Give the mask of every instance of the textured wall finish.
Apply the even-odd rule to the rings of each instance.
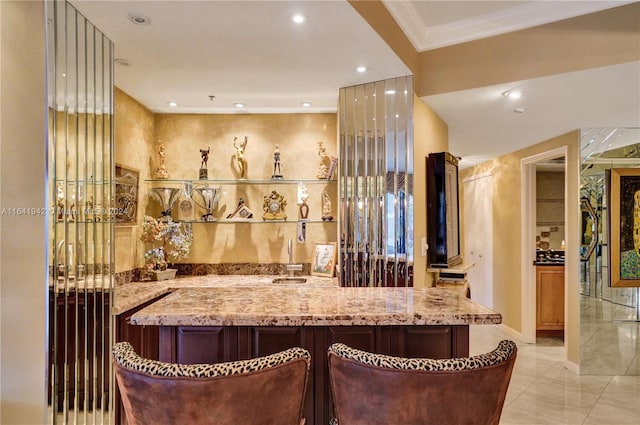
[[[198,180],[201,158],[200,149],[210,149],[207,162],[208,178],[234,181],[240,177],[235,156],[234,137],[238,139],[236,144],[248,138],[245,154],[247,166],[247,179],[269,179],[273,173],[275,146],[280,150],[281,170],[285,180],[296,179],[316,180],[319,165],[318,142],[323,141],[328,155],[337,156],[336,114],[232,114],[222,115],[156,114],[155,119],[155,138],[152,145],[147,145],[152,170],[159,165],[156,150],[158,139],[165,145],[166,156],[165,164],[171,179],[185,179]],[[296,184],[224,184],[222,197],[213,212],[217,219],[224,218],[237,207],[239,196],[243,198],[258,220],[262,217],[264,196],[276,189],[288,201],[285,210],[289,223],[198,223],[193,225],[194,239],[190,257],[183,261],[189,263],[255,263],[288,262],[287,243],[289,238],[296,240],[296,224],[290,221],[298,219],[297,188]],[[306,224],[307,242],[294,244],[294,261],[310,263],[315,242],[337,241],[337,224],[333,222]],[[319,220],[322,213],[321,193],[327,188],[331,198],[334,216],[337,216],[337,183],[306,184],[309,196],[309,220]],[[158,215],[161,208],[154,200],[147,210],[147,214]],[[141,197],[150,189],[142,182]],[[204,213],[203,208],[197,207],[197,217]],[[201,198],[196,194],[193,199],[202,204]],[[141,173],[141,180],[149,177]]]

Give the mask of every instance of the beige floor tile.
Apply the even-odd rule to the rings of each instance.
[[[584,424],[593,425],[613,425],[640,424],[640,376],[614,376],[600,398],[597,402],[587,418]]]

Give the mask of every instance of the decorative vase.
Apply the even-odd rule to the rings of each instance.
[[[165,280],[174,279],[176,275],[177,269],[169,269],[169,268],[165,270],[151,270],[150,273],[151,280],[156,281],[160,281]]]

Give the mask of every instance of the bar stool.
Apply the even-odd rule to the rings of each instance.
[[[472,357],[445,359],[406,358],[375,354],[351,348],[342,343],[332,344],[328,351],[330,380],[334,404],[335,418],[332,423],[342,425],[413,425],[438,424],[498,425],[517,353],[517,347],[513,341],[502,340],[494,351]]]
[[[303,408],[311,358],[308,351],[297,347],[267,356],[247,360],[213,364],[200,364],[186,365],[161,362],[140,357],[128,342],[121,342],[114,345],[113,358],[116,380],[121,394],[128,425],[174,425],[178,424],[201,425],[256,425],[271,424],[304,425]]]

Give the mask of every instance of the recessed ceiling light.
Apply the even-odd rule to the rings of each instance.
[[[129,60],[121,58],[116,58],[114,61],[114,63],[121,66],[130,67],[132,64]]]
[[[178,103],[177,105],[177,102],[173,101],[168,102],[166,103],[171,107],[177,107]]]
[[[233,107],[240,108],[244,108],[246,105],[243,103],[237,102],[233,104],[235,106]]]
[[[513,90],[509,90],[504,92],[503,91],[502,95],[511,99],[520,99],[522,95],[522,93],[521,91]]]
[[[134,24],[139,25],[149,25],[151,22],[150,18],[142,14],[138,13],[134,13],[132,12],[127,15],[130,21],[131,20]]]
[[[292,16],[292,18],[291,18],[294,23],[300,24],[305,22],[306,20],[306,19],[303,15],[299,14]]]
[[[355,70],[360,73],[363,73],[367,71],[367,68],[364,66],[357,66]]]
[[[303,102],[302,101],[301,106],[307,108],[305,107],[309,107],[313,104],[310,102]]]

